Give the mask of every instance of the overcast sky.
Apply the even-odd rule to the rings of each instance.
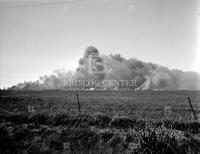
[[[200,37],[200,9],[198,0],[86,0],[81,2],[38,6],[7,8],[1,8],[20,5],[30,5],[26,2],[18,3],[15,2],[5,3],[0,2],[0,81],[1,79],[0,88],[10,86],[19,82],[32,80],[33,81],[46,74],[51,74],[53,70],[62,68],[74,70],[78,65],[78,60],[83,54],[85,48],[90,45],[97,47],[101,54],[115,54],[119,53],[126,58],[131,58],[135,57],[146,62],[150,62],[166,66],[171,69],[180,69],[184,71],[195,71],[200,73],[200,54],[198,54]],[[47,1],[37,1],[30,4],[41,4]]]

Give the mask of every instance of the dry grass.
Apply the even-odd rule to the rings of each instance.
[[[104,153],[108,154],[123,153],[127,154],[132,153],[144,154],[155,153],[165,153],[196,154],[200,153],[200,123],[193,121],[187,103],[183,101],[184,95],[190,95],[193,99],[200,94],[197,91],[189,92],[184,91],[180,92],[155,92],[149,91],[141,93],[137,92],[107,92],[84,92],[79,92],[81,107],[81,113],[78,113],[77,104],[73,92],[59,91],[44,91],[42,92],[8,92],[1,97],[0,128],[0,153],[80,153]],[[173,105],[172,113],[168,114],[163,113],[163,105]],[[27,105],[31,105],[36,107],[36,113],[27,113]],[[88,96],[89,100],[84,100]],[[198,107],[195,112],[199,112]],[[170,98],[167,103],[168,96]],[[175,99],[178,103],[174,103]],[[183,110],[185,114],[182,116]]]

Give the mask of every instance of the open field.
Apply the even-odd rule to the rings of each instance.
[[[34,106],[37,112],[51,113],[55,113],[78,112],[77,99],[76,94],[77,92],[80,100],[81,113],[93,113],[100,112],[105,114],[111,116],[118,114],[129,116],[138,116],[142,118],[161,119],[167,117],[164,113],[164,106],[172,106],[171,113],[169,117],[174,118],[179,118],[187,121],[193,119],[191,109],[188,102],[187,97],[190,97],[195,111],[198,115],[200,112],[200,91],[63,91],[54,90],[50,91],[14,91],[16,92],[9,91],[2,95],[2,102],[0,105],[1,110],[5,110],[11,112],[23,113],[27,113],[27,106],[30,105]],[[196,102],[193,101],[196,100]]]
[[[200,110],[200,91],[75,91],[70,91],[53,90],[49,91],[1,91],[0,115],[1,117],[0,131],[1,137],[1,148],[0,152],[5,153],[97,153],[200,153],[200,122],[195,122],[188,102],[187,97],[191,98],[195,113],[199,118]],[[80,114],[78,108],[76,93],[78,93],[80,104]],[[165,106],[171,106],[171,111],[164,111]],[[29,106],[34,107],[34,111],[28,111]]]

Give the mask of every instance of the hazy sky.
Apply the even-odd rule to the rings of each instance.
[[[0,88],[10,86],[19,82],[32,80],[33,81],[46,74],[51,74],[53,70],[62,68],[74,70],[78,65],[78,60],[83,54],[84,49],[90,45],[96,46],[99,50],[101,54],[115,54],[120,53],[123,57],[128,58],[135,57],[146,62],[151,62],[166,66],[172,69],[180,69],[184,71],[195,71],[200,73],[200,51],[199,44],[200,38],[198,39],[200,35],[200,9],[198,0],[86,0],[81,2],[40,6],[9,8],[0,9]],[[0,7],[14,6],[19,5],[27,5],[27,2],[17,3],[2,3],[0,0]],[[47,1],[38,1],[31,4],[36,4]]]

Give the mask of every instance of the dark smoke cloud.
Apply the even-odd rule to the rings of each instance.
[[[99,81],[108,80],[133,80],[137,82],[136,87],[133,88],[136,90],[145,90],[149,89],[166,90],[200,90],[200,74],[193,72],[185,72],[178,70],[171,70],[166,67],[151,63],[147,63],[139,60],[135,58],[129,59],[122,58],[120,54],[111,55],[107,56],[103,55],[100,55],[98,49],[94,47],[90,46],[90,47],[86,48],[83,57],[79,61],[79,66],[75,72],[69,71],[67,72],[63,70],[56,70],[52,75],[40,77],[40,79],[34,82],[28,82],[20,83],[17,85],[10,88],[11,89],[34,90],[54,89],[58,89],[63,88],[65,80],[77,80],[84,79],[101,80]]]
[[[111,59],[112,58],[118,61],[122,64],[124,64],[128,67],[127,71],[131,72],[131,74],[129,77],[137,81],[142,84],[136,89],[148,89],[169,90],[199,90],[200,88],[200,76],[198,73],[192,72],[185,72],[178,70],[171,70],[166,67],[161,66],[156,64],[142,62],[142,61],[135,59],[131,59],[127,60],[122,57],[118,54],[116,55],[111,55]]]

